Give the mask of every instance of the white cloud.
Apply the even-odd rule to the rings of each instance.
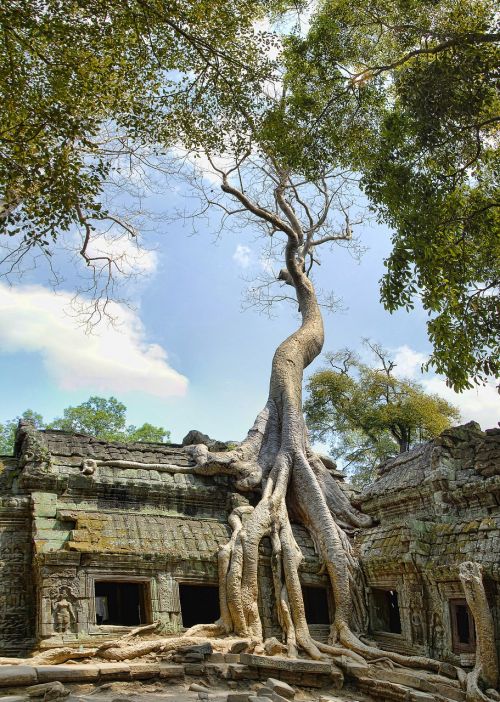
[[[497,427],[500,420],[500,398],[496,386],[496,382],[492,379],[485,387],[481,386],[459,393],[454,392],[451,388],[447,387],[445,381],[437,375],[428,379],[423,380],[423,385],[428,392],[435,393],[457,406],[461,414],[463,422],[475,421],[479,423],[483,429]]]
[[[138,316],[125,306],[111,302],[110,313],[116,321],[116,325],[103,324],[91,334],[86,334],[75,318],[69,314],[73,295],[67,292],[56,293],[41,286],[20,286],[12,289],[0,283],[0,352],[11,353],[23,351],[39,353],[49,374],[60,389],[69,390],[88,388],[93,391],[118,393],[130,391],[139,391],[160,397],[181,396],[185,394],[188,380],[169,366],[166,351],[160,345],[146,343],[144,326]]]
[[[238,244],[232,258],[236,262],[239,267],[246,269],[251,265],[252,261],[252,252],[249,247],[244,245]]]
[[[427,360],[427,356],[404,345],[394,350],[393,357],[396,363],[395,374],[399,377],[408,377],[421,382],[427,392],[437,394],[456,406],[461,414],[462,422],[477,421],[483,429],[496,427],[500,419],[500,397],[496,387],[499,382],[492,379],[484,386],[478,386],[458,394],[447,386],[444,378],[437,375],[421,373],[421,365]]]
[[[421,375],[420,370],[423,363],[427,360],[427,356],[410,348],[409,346],[405,345],[396,349],[393,358],[396,365],[393,373],[398,377],[403,377],[416,378]]]

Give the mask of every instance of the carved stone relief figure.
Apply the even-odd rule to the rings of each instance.
[[[414,643],[421,645],[424,641],[424,633],[422,619],[418,611],[413,610],[411,614],[411,622],[412,638]]]
[[[64,586],[59,589],[58,594],[52,600],[52,611],[54,619],[54,630],[58,633],[66,633],[71,630],[73,624],[76,623],[77,617],[71,600],[75,599],[69,587]]]
[[[431,635],[431,640],[432,654],[437,657],[441,656],[444,648],[443,644],[444,634],[444,630],[441,618],[437,611],[433,612]]]

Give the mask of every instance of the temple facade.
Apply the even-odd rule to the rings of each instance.
[[[53,430],[38,431],[28,424],[19,427],[14,456],[0,458],[0,656],[25,655],[36,647],[94,645],[139,625],[158,622],[161,632],[177,632],[198,623],[208,623],[218,619],[217,551],[230,537],[228,514],[246,498],[235,492],[230,476],[199,476],[190,471],[194,464],[184,446],[169,444],[115,444]],[[388,650],[427,655],[467,667],[474,664],[475,646],[474,623],[457,573],[460,563],[471,560],[481,564],[500,651],[500,429],[484,432],[473,423],[444,432],[440,437],[381,466],[378,478],[356,502],[374,519],[374,526],[351,533],[365,578],[370,627],[365,638]],[[314,637],[326,640],[335,606],[329,584],[308,532],[297,524],[293,530],[304,557],[300,570],[307,619]],[[269,544],[265,538],[261,544],[259,605],[266,637],[280,635],[275,615]],[[337,471],[333,472],[341,487],[352,497],[350,486]]]

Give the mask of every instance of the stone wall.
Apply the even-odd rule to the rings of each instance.
[[[34,621],[34,606],[32,573],[30,501],[29,496],[16,494],[12,489],[17,467],[14,461],[7,457],[0,457],[0,656],[24,655],[33,645],[35,632]]]
[[[118,445],[57,431],[35,432],[27,426],[19,434],[17,459],[20,469],[15,485],[27,495],[31,514],[30,539],[33,547],[32,570],[36,594],[36,636],[41,646],[92,644],[99,640],[116,636],[123,627],[96,623],[96,583],[136,583],[147,596],[148,619],[159,622],[163,632],[178,632],[183,626],[179,590],[180,584],[217,585],[217,552],[231,535],[227,520],[235,498],[228,476],[200,476],[183,472],[193,464],[182,447],[171,445]],[[266,635],[278,634],[272,586],[269,545],[264,541],[261,547],[261,581],[260,606]],[[328,586],[326,576],[317,574],[321,567],[306,529],[295,527],[296,536],[305,556],[301,571],[305,585]],[[327,638],[329,626],[316,626],[314,633],[321,638]]]
[[[400,456],[381,467],[379,477],[361,498],[362,509],[377,520],[377,526],[359,533],[357,541],[368,586],[368,599],[373,601],[373,590],[395,590],[398,594],[402,633],[372,631],[372,636],[381,646],[409,653],[420,653],[469,666],[475,658],[472,653],[459,653],[453,648],[450,601],[462,599],[464,595],[458,576],[458,567],[461,562],[469,560],[481,563],[495,622],[498,649],[500,653],[500,430],[481,431],[477,424],[473,423],[446,431],[437,439]]]
[[[56,431],[38,432],[27,426],[19,431],[15,458],[3,459],[0,483],[0,655],[22,654],[33,647],[35,639],[42,646],[91,644],[120,635],[125,627],[98,623],[96,613],[96,583],[128,583],[138,587],[147,601],[147,617],[167,633],[183,629],[179,586],[192,584],[217,585],[217,552],[230,536],[227,518],[237,497],[229,477],[190,475],[191,458],[181,446],[157,444],[118,445]],[[374,517],[376,526],[357,532],[355,545],[363,566],[371,625],[370,637],[383,647],[407,653],[423,654],[466,665],[473,663],[473,654],[455,652],[451,636],[450,600],[464,597],[457,570],[464,559],[482,563],[500,647],[500,429],[484,433],[473,424],[444,432],[439,438],[381,466],[379,477],[360,499],[363,510]],[[325,588],[330,622],[335,615],[332,594],[308,532],[303,527],[292,526],[304,558],[300,572],[302,585]],[[260,608],[265,636],[280,635],[275,613],[269,542],[264,538],[260,551]],[[379,592],[396,593],[401,627],[397,633],[375,627]],[[314,638],[327,639],[329,628],[327,624],[310,625]]]

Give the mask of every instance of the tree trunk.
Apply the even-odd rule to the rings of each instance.
[[[473,671],[468,675],[467,684],[467,702],[481,702],[489,698],[481,689],[480,685],[492,690],[496,689],[498,681],[498,665],[493,618],[487,599],[482,577],[482,565],[472,562],[465,562],[460,565],[459,574],[468,605],[473,615],[476,633],[476,661]]]
[[[272,562],[276,609],[289,655],[296,656],[298,647],[317,660],[327,654],[342,665],[346,656],[359,662],[381,657],[397,664],[439,670],[439,663],[423,657],[407,657],[368,646],[358,638],[366,631],[368,619],[362,570],[344,529],[370,525],[372,520],[351,505],[320,459],[310,448],[302,410],[302,386],[304,370],[321,351],[323,344],[323,324],[313,285],[307,277],[293,241],[289,240],[286,250],[286,269],[280,276],[295,287],[302,319],[302,325],[278,347],[273,359],[268,400],[245,440],[238,448],[225,454],[212,453],[204,446],[190,447],[197,462],[197,471],[203,473],[222,471],[237,476],[236,485],[239,490],[261,489],[261,498],[256,507],[236,505],[229,519],[233,532],[231,539],[220,551],[219,560],[221,619],[213,625],[199,625],[189,630],[188,635],[216,635],[234,633],[258,648],[264,641],[258,606],[258,566],[260,541],[266,536],[270,537],[273,549]],[[298,568],[303,557],[291,529],[290,516],[307,527],[329,576],[335,604],[335,614],[328,645],[313,641],[306,622]]]

